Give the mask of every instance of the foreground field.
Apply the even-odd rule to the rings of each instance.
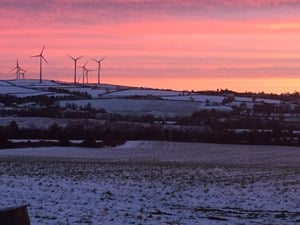
[[[80,149],[50,149],[8,150],[0,151],[2,155],[0,161],[0,208],[24,204],[30,204],[29,211],[33,225],[76,224],[189,224],[300,224],[300,173],[298,149],[294,148],[275,148],[260,146],[230,146],[198,144],[143,142],[131,142],[126,145],[115,149],[96,150]]]

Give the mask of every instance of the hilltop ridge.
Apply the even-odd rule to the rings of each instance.
[[[10,123],[14,122],[22,129],[29,129],[21,135],[11,134],[9,138],[26,138],[25,133],[32,133],[34,129],[49,129],[49,133],[45,131],[43,135],[27,135],[31,138],[44,138],[46,132],[48,137],[59,138],[56,134],[51,134],[50,128],[57,127],[62,130],[71,128],[76,131],[73,135],[80,139],[88,138],[84,131],[95,139],[102,139],[101,136],[110,135],[112,139],[143,139],[212,142],[222,143],[300,145],[300,100],[299,93],[277,95],[261,93],[239,93],[228,90],[206,91],[194,92],[167,90],[106,84],[97,85],[93,84],[76,85],[59,81],[46,80],[41,83],[37,80],[0,80],[0,114],[2,118],[0,125],[5,132]],[[64,138],[69,139],[75,138],[70,135]],[[75,128],[79,125],[82,130]]]

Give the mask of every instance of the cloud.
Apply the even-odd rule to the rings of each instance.
[[[103,8],[128,9],[126,10],[135,9],[149,9],[147,10],[162,8],[167,8],[171,9],[178,8],[194,8],[219,7],[223,8],[248,7],[258,8],[265,7],[273,7],[294,6],[300,4],[300,0],[103,0],[99,1],[89,0],[50,0],[46,1],[34,0],[2,0],[0,3],[1,8],[25,8],[38,9],[59,8],[65,7],[70,8]]]
[[[300,4],[300,0],[103,0],[99,1],[89,0],[51,0],[47,1],[33,0],[2,0],[0,3],[0,17],[8,19],[9,21],[26,22],[33,24],[46,23],[46,25],[58,24],[111,23],[120,23],[124,22],[148,19],[156,20],[169,19],[208,18],[223,19],[234,18],[232,19],[272,17],[297,17]]]

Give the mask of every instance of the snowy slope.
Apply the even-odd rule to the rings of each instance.
[[[67,96],[72,95],[72,92],[79,92],[91,95],[92,99],[65,102],[65,101],[60,102],[60,106],[64,106],[68,103],[74,103],[79,106],[84,106],[90,103],[95,108],[102,108],[109,112],[115,113],[132,114],[152,114],[156,116],[184,116],[189,115],[198,110],[232,111],[232,106],[239,106],[243,103],[245,103],[248,109],[252,109],[255,103],[266,102],[264,103],[280,104],[279,100],[257,98],[254,103],[252,98],[248,97],[235,97],[235,100],[227,105],[223,105],[224,96],[220,95],[211,96],[213,95],[198,94],[187,92],[139,88],[135,88],[123,86],[104,84],[99,85],[92,84],[78,85],[76,86],[70,83],[65,83],[57,81],[44,80],[43,83],[39,83],[39,80],[7,80],[9,81],[0,80],[0,94],[5,94],[14,95],[20,97],[43,95],[52,96]],[[49,87],[53,88],[62,89],[62,91],[53,90],[53,92],[49,92]],[[151,96],[155,96],[153,100],[150,100]],[[65,89],[68,93],[63,93]],[[135,99],[138,95],[140,99]],[[162,99],[157,101],[155,98]]]
[[[79,106],[85,106],[89,103],[91,103],[92,107],[99,109],[102,108],[109,112],[114,113],[122,113],[127,114],[125,113],[144,114],[152,114],[158,116],[164,116],[168,115],[172,116],[177,115],[179,116],[190,115],[199,109],[199,102],[178,101],[156,100],[145,100],[123,99],[92,99],[90,100],[86,100],[64,101],[60,101],[60,106],[65,106],[68,104],[73,103]]]
[[[52,93],[48,91],[49,86],[50,87],[58,86],[60,85],[56,83],[51,81],[44,81],[41,85],[38,80],[8,80],[6,81],[2,80],[1,82],[0,80],[0,94],[15,95],[13,96],[22,97],[32,96],[43,95],[48,95]]]
[[[0,90],[0,94],[4,94],[15,95],[22,94],[35,95],[35,94],[40,92],[41,91],[37,90],[26,88],[10,85],[4,85],[6,86],[1,86]]]

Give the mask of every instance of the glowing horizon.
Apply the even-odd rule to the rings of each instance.
[[[64,1],[58,0],[41,2],[36,0],[5,0],[0,2],[1,33],[0,72],[1,79],[14,79],[11,69],[15,67],[17,57],[21,66],[28,70],[27,77],[37,79],[39,75],[38,59],[29,58],[29,56],[38,54],[45,43],[47,45],[44,54],[49,63],[43,67],[43,78],[73,82],[73,62],[66,55],[85,57],[78,62],[79,66],[88,61],[87,68],[96,70],[90,73],[90,82],[97,83],[97,64],[90,58],[108,57],[102,64],[102,82],[136,86],[182,90],[204,90],[229,89],[241,92],[245,91],[282,93],[300,91],[300,19],[298,15],[300,4],[299,0],[257,0],[253,1],[247,0],[200,1],[192,0],[104,0],[100,2],[89,0],[80,1],[76,0]],[[81,77],[81,71],[78,67],[77,76]]]

